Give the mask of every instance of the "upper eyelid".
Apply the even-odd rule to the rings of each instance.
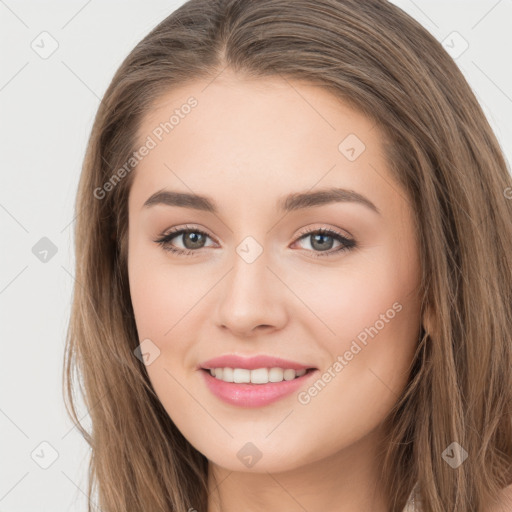
[[[172,238],[179,236],[187,232],[199,232],[209,237],[218,243],[215,237],[206,230],[202,228],[195,226],[190,226],[186,225],[181,227],[176,228],[172,228],[169,232],[165,232],[158,238],[160,239],[169,237],[173,234]],[[319,232],[324,232],[327,234],[332,234],[338,236],[347,240],[353,240],[351,235],[347,236],[341,233],[336,229],[332,228],[328,228],[324,226],[310,228],[309,227],[299,233],[295,238],[298,240],[308,235]]]
[[[212,235],[206,230],[202,228],[191,226],[184,226],[182,227],[174,228],[167,232],[165,232],[158,238],[160,239],[170,237],[174,238],[174,237],[182,235],[187,232],[198,232],[203,234],[216,241],[216,238]]]

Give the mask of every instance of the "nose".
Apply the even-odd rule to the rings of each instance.
[[[235,255],[233,267],[224,279],[219,291],[220,299],[217,310],[217,324],[221,329],[228,330],[237,337],[251,337],[263,332],[269,333],[273,331],[282,329],[287,320],[286,301],[286,287],[276,275],[275,269],[268,269],[267,260],[264,253],[250,264],[237,255]]]

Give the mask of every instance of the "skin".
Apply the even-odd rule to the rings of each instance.
[[[199,104],[138,164],[129,197],[129,246],[128,267],[131,295],[140,341],[149,338],[161,352],[146,370],[166,411],[190,443],[210,460],[210,485],[209,512],[242,510],[387,511],[379,467],[384,435],[381,424],[406,384],[421,325],[419,292],[420,266],[410,203],[389,172],[384,153],[384,138],[375,123],[316,86],[279,79],[247,80],[226,70],[212,82],[194,82],[166,93],[143,121],[138,134],[141,142],[193,94]],[[401,309],[308,404],[301,404],[296,392],[268,406],[252,409],[225,404],[209,391],[197,366],[207,359],[228,353],[273,355],[318,368],[320,377],[367,327],[373,326],[397,302]],[[381,215],[356,202],[330,203],[284,214],[277,209],[278,199],[293,192],[313,191],[334,186],[353,190],[367,197],[379,210]],[[148,197],[162,188],[210,196],[220,208],[218,214],[167,205],[142,206]],[[203,246],[190,256],[172,254],[153,241],[170,230],[187,224],[208,234]],[[341,242],[327,237],[331,256],[313,257],[321,252],[311,236],[302,236],[304,228],[329,228],[358,243],[356,248],[335,253]],[[352,162],[337,147],[349,134],[356,134],[367,148]],[[248,235],[254,238],[264,251],[253,263],[247,263],[235,250]],[[249,469],[236,455],[248,441],[257,447],[263,457]],[[171,241],[175,248],[194,248],[180,234]]]

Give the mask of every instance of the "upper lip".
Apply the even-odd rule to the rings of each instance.
[[[264,355],[260,355],[248,357],[244,357],[233,354],[227,354],[222,356],[216,357],[203,362],[199,366],[199,368],[206,369],[230,367],[229,368],[253,369],[278,367],[285,369],[291,369],[298,370],[314,368],[312,365],[304,365],[294,361],[288,360],[273,356]]]

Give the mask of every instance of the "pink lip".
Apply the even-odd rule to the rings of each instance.
[[[258,384],[246,384],[228,383],[214,377],[210,374],[209,370],[201,369],[200,372],[205,380],[207,386],[212,393],[220,399],[229,404],[241,407],[255,408],[268,405],[296,391],[302,386],[304,386],[311,376],[316,374],[317,370],[308,371],[305,375],[289,381],[284,381],[276,383]],[[238,363],[235,367],[239,368],[241,367]],[[268,367],[265,365],[257,367]],[[278,367],[283,367],[279,363]],[[221,367],[224,365],[214,366]]]
[[[277,367],[285,369],[292,369],[297,370],[313,368],[312,365],[308,366],[295,362],[271,356],[261,355],[246,358],[232,354],[226,355],[211,359],[200,364],[198,368],[208,369],[215,368],[222,368],[226,367],[248,369],[268,368]]]

